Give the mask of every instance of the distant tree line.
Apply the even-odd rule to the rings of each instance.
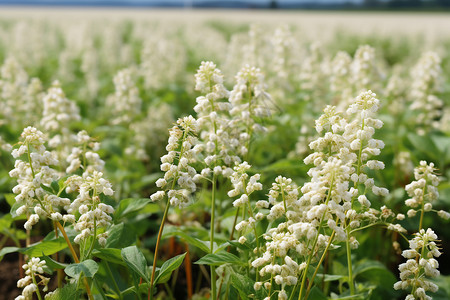
[[[368,7],[391,8],[429,8],[450,7],[450,0],[386,0],[364,0],[364,6]]]
[[[293,2],[288,6],[292,8],[296,7],[301,8],[326,9],[363,9],[367,8],[388,9],[443,9],[441,8],[450,9],[450,0],[365,0],[360,4],[355,4],[354,2],[350,2],[335,4],[331,1],[328,3],[318,3],[313,0],[310,2],[306,2],[302,1],[297,3]],[[286,4],[280,5],[280,1],[275,0],[271,0],[268,7],[272,9],[286,8]]]

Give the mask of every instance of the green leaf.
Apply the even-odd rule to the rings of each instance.
[[[16,214],[16,210],[23,205],[23,204],[16,202],[11,206],[10,212],[11,216],[16,220],[22,220],[26,219],[26,215],[24,214],[19,216]]]
[[[213,254],[208,254],[204,256],[194,263],[197,264],[203,264],[217,266],[227,263],[229,263],[239,265],[245,265],[245,263],[240,260],[236,255],[226,252],[219,252],[221,253]]]
[[[59,191],[60,187],[58,181],[53,181],[51,184],[51,188],[52,188],[55,194],[57,194]]]
[[[284,172],[287,170],[294,170],[301,169],[303,165],[298,163],[300,162],[296,159],[281,159],[257,171],[262,173],[267,172]]]
[[[393,284],[396,282],[396,278],[392,272],[387,269],[385,265],[377,261],[367,260],[362,260],[356,264],[354,271],[356,272],[354,278],[358,277],[359,282],[366,281],[364,282],[369,282],[375,286],[377,290],[381,292],[383,290],[387,292],[391,292]]]
[[[236,241],[228,241],[229,244],[239,249],[248,250],[252,250],[251,244],[247,241],[245,243],[241,244],[240,242]]]
[[[361,260],[363,261],[359,261],[354,268],[353,273],[353,277],[355,277],[361,274],[370,270],[377,269],[387,270],[385,264],[384,266],[381,262],[372,260]]]
[[[7,254],[16,252],[20,252],[21,248],[15,247],[5,247],[0,250],[0,261],[2,260],[3,256]]]
[[[324,278],[323,280],[326,282],[334,281],[339,280],[343,278],[346,278],[346,276],[342,275],[337,275],[321,274],[317,274],[316,276],[317,280],[318,278],[321,282],[322,278]]]
[[[64,271],[67,275],[71,277],[76,278],[82,273],[87,277],[88,277],[92,278],[98,270],[98,264],[94,261],[90,259],[84,261],[77,264],[71,264],[66,267]]]
[[[308,298],[310,299],[319,300],[326,300],[328,299],[323,293],[317,286],[313,286],[315,287],[312,287]]]
[[[254,282],[249,278],[240,274],[236,273],[232,274],[231,274],[230,280],[232,285],[238,292],[240,296],[243,300],[248,299],[249,299],[249,295],[253,294],[254,292],[253,285],[254,287]]]
[[[96,249],[92,252],[94,256],[103,260],[114,263],[115,264],[125,265],[125,263],[122,258],[120,249],[110,248],[99,248],[101,249]]]
[[[27,248],[22,248],[25,250],[22,253],[29,255],[31,257],[39,257],[43,255],[50,255],[60,251],[68,247],[67,246],[65,239],[61,236],[60,238],[52,240],[44,241],[36,243],[32,245]]]
[[[46,265],[51,268],[54,269],[64,269],[68,266],[70,265],[62,263],[61,263],[54,260],[50,257],[46,255],[43,255],[42,258],[46,261]]]
[[[41,184],[40,187],[46,191],[51,194],[56,194],[58,191],[55,192],[52,187],[47,186],[43,184]]]
[[[170,278],[173,271],[177,269],[182,263],[185,257],[186,253],[179,255],[169,259],[161,266],[159,273],[155,281],[155,284],[167,282]]]
[[[415,148],[434,160],[437,161],[439,160],[439,155],[440,151],[439,150],[430,138],[429,136],[420,136],[416,134],[412,133],[408,133],[410,134],[407,134],[408,139]]]
[[[67,284],[65,285],[61,288],[56,289],[50,296],[46,296],[45,300],[51,300],[72,299],[80,299],[81,294],[81,290],[77,290],[77,286],[74,282],[73,284]]]
[[[136,234],[127,226],[123,224],[125,223],[121,223],[111,227],[109,231],[109,236],[106,243],[105,248],[123,248],[128,246],[136,242]]]
[[[12,223],[12,218],[11,214],[6,214],[0,218],[0,232],[4,232],[5,230],[9,229]]]
[[[16,202],[15,197],[16,195],[12,193],[7,193],[9,194],[4,194],[4,196],[7,202],[10,206],[11,208]]]
[[[435,145],[443,155],[440,157],[442,158],[446,161],[444,162],[449,162],[450,160],[450,137],[446,136],[432,136],[431,139]]]
[[[114,214],[116,219],[119,219],[124,217],[128,214],[129,214],[140,211],[142,209],[149,203],[151,202],[151,198],[142,198],[138,199],[134,198],[127,198],[129,199],[124,199],[120,201],[119,205]],[[154,205],[158,206],[157,204]]]
[[[144,279],[148,282],[150,281],[146,272],[147,263],[145,258],[141,251],[135,246],[131,246],[126,248],[122,249],[121,254],[122,257],[130,270],[131,270],[135,273],[140,277]]]
[[[162,239],[172,236],[176,236],[181,238],[185,240],[188,244],[196,247],[206,253],[210,253],[210,246],[209,248],[210,242],[208,241],[203,241],[188,234],[180,230],[174,230],[163,234]]]

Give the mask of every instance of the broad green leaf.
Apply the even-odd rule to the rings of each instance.
[[[58,262],[54,260],[50,257],[46,255],[43,255],[42,258],[46,261],[46,265],[51,268],[54,269],[64,269],[68,266],[70,266],[67,264]]]
[[[412,133],[408,133],[410,134],[407,134],[408,139],[415,148],[425,154],[429,157],[436,161],[439,160],[439,154],[440,152],[431,139],[427,136],[420,136],[416,134]]]
[[[19,216],[16,214],[16,210],[23,205],[17,202],[13,204],[10,210],[10,213],[12,217],[16,220],[19,220],[26,219],[26,215],[24,214]]]
[[[177,269],[182,263],[185,257],[186,253],[185,253],[172,258],[171,258],[165,262],[164,263],[161,267],[158,275],[155,281],[155,284],[167,282],[170,278],[173,271]]]
[[[235,273],[230,275],[231,283],[233,286],[238,292],[240,296],[243,300],[248,299],[249,299],[249,295],[253,294],[254,292],[253,285],[254,287],[254,282],[249,278],[240,274]]]
[[[158,179],[162,177],[162,173],[158,172],[156,173],[154,173],[141,177],[139,181],[135,182],[131,185],[131,189],[134,190],[139,190],[146,186],[148,186],[155,183]]]
[[[135,212],[137,212],[142,209],[149,203],[151,202],[151,198],[138,198],[140,199],[132,198],[127,198],[129,199],[124,199],[120,201],[119,205],[114,214],[117,219],[119,219],[124,217],[128,214]]]
[[[77,285],[74,283],[70,284],[66,284],[61,288],[57,288],[50,296],[46,296],[45,300],[51,300],[72,299],[80,299],[81,294],[81,290],[77,290]]]
[[[36,243],[24,249],[23,253],[28,255],[31,257],[39,257],[43,255],[50,255],[60,251],[66,248],[67,248],[67,244],[64,238],[60,236],[60,238],[52,240],[44,241]]]
[[[317,274],[316,277],[317,278],[321,280],[323,279],[326,282],[339,280],[343,278],[346,278],[346,276],[342,275],[337,275],[321,274]]]
[[[136,236],[134,232],[127,227],[124,223],[120,223],[111,227],[109,231],[109,235],[105,246],[107,248],[123,248],[135,243],[136,239]]]
[[[441,158],[442,158],[446,161],[444,162],[449,162],[450,160],[450,137],[446,136],[432,136],[431,138],[434,143],[443,155]]]
[[[130,270],[131,270],[135,273],[140,277],[144,279],[148,282],[150,281],[146,272],[147,263],[145,258],[141,251],[135,246],[131,246],[126,248],[122,249],[121,254],[122,257]]]
[[[321,300],[326,300],[328,299],[324,294],[317,286],[313,286],[311,289],[308,299]]]
[[[172,236],[176,236],[181,238],[185,240],[188,244],[196,247],[206,253],[210,253],[210,246],[209,248],[210,242],[208,241],[203,241],[188,234],[180,230],[174,230],[163,234],[163,239]]]
[[[374,290],[376,289],[375,293],[380,293],[384,291],[384,293],[388,292],[392,292],[392,288],[391,288],[396,281],[396,278],[392,272],[387,269],[385,265],[377,261],[369,260],[362,260],[356,264],[354,270],[355,274],[354,278],[358,277],[357,282],[364,282],[373,284],[375,286]]]
[[[52,187],[47,186],[43,184],[41,184],[40,187],[46,191],[51,194],[55,194],[59,191],[55,191]]]
[[[12,193],[7,193],[9,194],[4,194],[4,196],[7,202],[10,206],[11,208],[16,202],[15,197],[16,195]]]
[[[59,191],[60,187],[58,181],[54,181],[51,183],[51,187],[55,193],[56,195]]]
[[[94,261],[90,259],[84,261],[77,264],[71,264],[66,267],[64,271],[67,275],[71,277],[76,278],[82,273],[87,277],[88,277],[92,278],[98,270],[98,264]]]
[[[21,252],[19,251],[23,248],[13,247],[5,247],[0,250],[0,262],[3,257],[3,256],[7,254],[17,252]]]
[[[297,159],[281,159],[267,166],[266,166],[260,170],[257,171],[260,172],[283,172],[287,170],[295,169],[301,169],[303,166],[299,163]]]
[[[370,270],[377,269],[379,269],[386,270],[386,266],[381,263],[382,262],[371,260],[361,260],[363,261],[359,261],[355,266],[353,272],[353,276],[355,277],[361,274]]]
[[[251,250],[253,249],[248,241],[246,241],[246,242],[242,244],[237,241],[228,241],[229,244],[236,247],[236,248],[246,250]]]
[[[203,264],[217,266],[227,263],[230,263],[238,265],[245,265],[245,263],[240,260],[236,255],[226,252],[219,252],[221,253],[213,254],[208,254],[204,256],[194,263],[197,264]]]
[[[6,214],[0,218],[0,232],[2,232],[7,229],[9,229],[11,225],[13,220],[12,221],[12,216],[10,214]]]
[[[125,263],[122,258],[120,249],[112,248],[102,248],[98,249],[95,249],[92,254],[96,257],[106,261],[111,262],[115,264],[125,265]]]

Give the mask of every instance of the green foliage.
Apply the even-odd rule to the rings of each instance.
[[[98,264],[94,261],[90,259],[88,259],[76,264],[71,264],[67,266],[64,270],[65,273],[69,276],[74,278],[78,278],[82,273],[84,276],[92,278],[97,273],[98,269]]]

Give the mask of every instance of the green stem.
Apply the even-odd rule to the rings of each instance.
[[[104,261],[106,268],[105,268],[112,281],[117,294],[120,300],[124,299],[123,298],[122,294],[118,285],[111,270],[107,261]]]
[[[174,299],[174,297],[171,289],[167,282],[165,282],[164,285],[168,294],[170,300]]]
[[[39,287],[35,278],[35,276],[33,272],[32,271],[31,275],[33,283],[36,285],[36,294],[39,300],[42,300],[42,297],[39,290]]]
[[[419,226],[419,233],[422,228],[423,224],[424,213],[425,199],[426,185],[425,185],[422,190],[422,197],[421,212]]]
[[[168,197],[165,210],[163,216],[158,234],[157,241],[155,249],[153,264],[151,277],[149,293],[150,299],[153,299],[153,291],[155,275],[157,261],[158,255],[159,246],[163,230],[167,217],[170,205],[170,200]]]
[[[214,252],[214,242],[215,220],[215,203],[216,181],[216,175],[215,173],[213,174],[212,187],[211,212],[210,233],[210,251],[212,255]],[[211,299],[215,300],[217,296],[216,285],[216,277],[215,266],[211,265],[210,270],[211,268]]]
[[[346,248],[347,256],[348,272],[350,291],[351,295],[354,295],[355,293],[355,289],[353,280],[352,263],[351,256],[350,237],[350,232],[351,231],[347,230]]]
[[[30,146],[28,142],[27,145],[27,156],[29,161],[30,167],[33,177],[34,179],[35,177],[35,173],[33,168],[32,163],[30,152]]]
[[[97,231],[96,224],[96,219],[94,216],[94,227],[93,240],[91,244],[90,248],[86,256],[86,257],[88,260],[94,248],[95,244]]]
[[[306,289],[305,299],[308,299],[309,294],[313,284],[314,278],[315,278],[322,263],[325,257],[328,250],[331,245],[335,235],[335,231],[333,231],[328,243],[317,265],[314,272],[312,277],[309,283],[307,290]]]
[[[311,254],[308,257],[307,265],[306,266],[303,273],[301,285],[298,300],[301,300],[302,298],[303,291],[305,286],[306,276],[307,278],[307,272],[311,263],[312,257],[314,256],[315,248],[317,244],[321,229],[322,229],[322,224],[325,216],[327,212],[327,209],[325,209],[320,221],[316,236],[313,243],[312,250]],[[331,197],[333,185],[334,183],[334,176],[333,176],[331,181],[330,188],[324,205],[328,205],[328,203]]]
[[[272,273],[271,272],[270,283],[268,294],[269,299],[271,296],[272,286],[274,274]],[[273,255],[272,261],[272,265],[276,264],[275,263],[275,252]]]

